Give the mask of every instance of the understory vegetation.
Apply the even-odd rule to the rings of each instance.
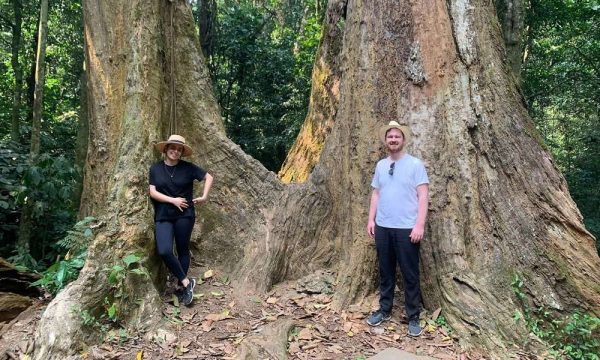
[[[596,360],[600,359],[600,318],[579,312],[575,312],[568,314],[562,314],[555,310],[542,307],[532,307],[529,303],[524,288],[525,284],[521,276],[515,275],[511,284],[515,294],[522,307],[522,312],[516,312],[513,316],[514,321],[524,321],[528,329],[537,337],[549,345],[551,355],[556,358]]]

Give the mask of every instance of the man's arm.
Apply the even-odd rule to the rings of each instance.
[[[375,188],[374,188],[372,192],[369,211],[368,220],[367,230],[368,234],[371,238],[374,238],[375,222],[376,211],[379,198],[379,189]]]
[[[417,243],[423,239],[424,231],[428,209],[428,184],[421,184],[417,186],[417,193],[418,205],[417,218],[416,223],[410,235],[411,241],[413,243]]]

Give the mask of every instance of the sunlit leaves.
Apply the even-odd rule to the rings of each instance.
[[[228,135],[247,152],[263,163],[269,169],[277,172],[296,136],[307,112],[312,67],[321,32],[320,17],[314,10],[314,0],[299,1],[294,3],[275,1],[235,1],[218,0],[217,36],[214,52],[209,59],[209,65],[222,111]]]
[[[596,236],[600,235],[600,145],[600,11],[597,1],[569,0],[548,0],[546,1],[531,1],[527,19],[526,59],[523,68],[523,88],[532,118],[568,182],[570,191],[583,215],[586,225]]]

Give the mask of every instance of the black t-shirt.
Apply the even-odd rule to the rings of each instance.
[[[180,197],[184,198],[188,201],[189,207],[182,212],[175,206],[169,203],[160,202],[152,199],[155,212],[155,221],[159,221],[174,220],[180,217],[195,217],[193,201],[193,181],[196,180],[200,181],[204,180],[206,173],[203,169],[187,161],[180,160],[176,166],[168,166],[161,160],[151,166],[149,173],[149,184],[155,186],[157,191],[165,195],[172,197]]]

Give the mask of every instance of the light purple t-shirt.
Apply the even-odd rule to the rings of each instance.
[[[394,166],[393,175],[389,175],[390,167],[393,161],[388,157],[380,160],[377,164],[371,186],[379,190],[379,199],[377,205],[375,223],[382,227],[404,229],[412,229],[416,224],[418,208],[417,186],[423,184],[428,184],[429,182],[425,167],[422,161],[408,154],[404,154],[400,159],[396,161]]]

